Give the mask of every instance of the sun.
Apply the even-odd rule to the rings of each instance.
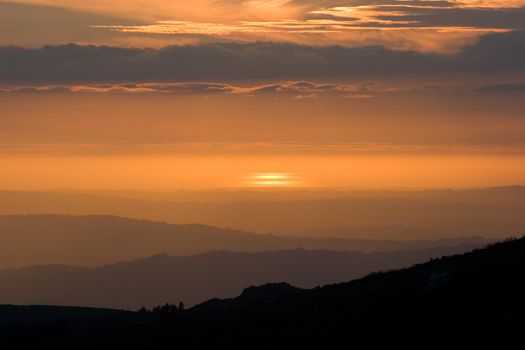
[[[245,184],[249,187],[266,188],[277,188],[296,187],[300,187],[300,183],[295,175],[289,173],[279,172],[262,172],[260,173],[256,173],[246,176]]]

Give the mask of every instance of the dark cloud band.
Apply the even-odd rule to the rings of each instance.
[[[74,45],[50,46],[34,49],[11,47],[0,47],[0,84],[34,83],[133,82],[156,81],[216,81],[294,79],[365,79],[379,77],[414,75],[424,78],[459,73],[489,74],[506,73],[525,73],[525,32],[516,32],[492,34],[482,37],[476,45],[466,47],[462,52],[454,55],[444,55],[397,51],[377,46],[371,47],[349,48],[337,46],[320,47],[283,43],[256,42],[247,44],[229,43],[202,44],[189,46],[172,46],[157,50]]]

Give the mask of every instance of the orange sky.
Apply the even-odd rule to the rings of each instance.
[[[91,0],[0,0],[0,189],[190,189],[265,186],[345,188],[392,188],[473,187],[525,184],[525,121],[523,109],[525,82],[525,0],[474,0],[454,1],[410,0],[197,0],[193,1]]]
[[[206,189],[296,187],[310,189],[323,188],[346,189],[416,189],[439,188],[472,188],[519,184],[525,184],[525,157],[470,157],[466,156],[458,157],[443,156],[439,157],[402,157],[398,156],[384,157],[306,157],[302,156],[284,157],[201,156],[197,157],[166,156],[160,157],[9,157],[1,156],[0,161],[2,190],[201,190]],[[253,181],[253,176],[263,177],[276,173],[282,174],[285,179],[279,183],[268,181]]]
[[[254,187],[373,188],[457,188],[525,184],[525,124],[521,117],[521,97],[442,97],[385,96],[362,99],[327,97],[302,100],[284,96],[209,96],[103,95],[21,94],[0,97],[5,114],[1,118],[0,189],[95,189],[158,190]],[[274,182],[263,180],[272,174],[284,174]]]

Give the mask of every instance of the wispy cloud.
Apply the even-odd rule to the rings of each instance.
[[[175,96],[196,95],[206,96],[219,95],[245,97],[279,97],[297,99],[313,99],[329,97],[335,98],[358,99],[392,96],[468,96],[491,95],[520,95],[525,94],[525,83],[505,83],[486,85],[468,85],[464,86],[438,85],[412,85],[408,86],[398,85],[380,85],[372,83],[351,84],[337,83],[325,83],[305,81],[289,81],[246,86],[242,86],[216,82],[152,83],[135,83],[64,85],[0,85],[0,93],[7,94],[123,94],[127,95],[140,94],[155,94],[167,96],[171,95]]]
[[[97,29],[104,29],[124,33],[135,33],[177,36],[182,35],[203,35],[219,37],[223,40],[283,40],[302,43],[318,42],[351,46],[379,43],[391,48],[409,48],[423,51],[452,52],[483,34],[520,29],[524,27],[525,19],[525,9],[517,6],[519,2],[501,3],[496,7],[494,2],[458,2],[434,0],[386,0],[369,2],[365,4],[358,1],[343,1],[332,7],[330,2],[312,2],[282,1],[281,6],[302,6],[303,12],[296,13],[296,17],[270,20],[226,20],[210,22],[175,20],[165,20],[143,25],[118,25],[92,26]],[[425,45],[425,41],[433,35],[434,45]]]

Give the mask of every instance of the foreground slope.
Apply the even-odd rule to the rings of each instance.
[[[33,343],[33,348],[66,349],[90,349],[100,346],[127,349],[161,348],[183,346],[222,345],[250,348],[316,347],[323,348],[343,345],[355,348],[423,349],[461,348],[470,349],[522,349],[525,345],[525,335],[523,331],[525,308],[525,238],[502,243],[467,254],[434,260],[414,267],[392,272],[375,274],[356,281],[307,290],[300,290],[285,284],[273,284],[245,290],[242,295],[234,299],[212,300],[181,313],[176,319],[168,323],[153,323],[84,336],[67,333],[43,343]]]
[[[447,347],[482,348],[524,348],[525,336],[523,331],[525,304],[525,238],[500,244],[464,255],[444,258],[411,268],[393,272],[371,275],[358,281],[311,290],[267,304],[261,304],[229,309],[225,312],[215,306],[199,309],[175,330],[179,334],[190,337],[202,332],[208,336],[204,343],[215,339],[223,341],[253,341],[258,344],[287,343],[323,344],[327,342],[346,341],[354,345],[428,349]]]

